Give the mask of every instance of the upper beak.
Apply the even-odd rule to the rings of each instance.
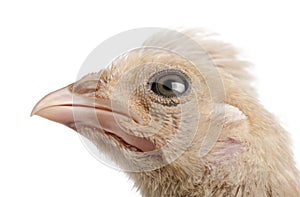
[[[97,130],[102,131],[108,132],[117,136],[129,144],[144,152],[153,151],[155,148],[154,144],[147,139],[133,135],[120,126],[120,120],[126,118],[132,118],[136,122],[141,121],[141,118],[137,115],[131,112],[126,108],[119,106],[112,108],[111,100],[107,99],[96,99],[79,95],[72,92],[73,83],[68,86],[53,92],[47,95],[38,102],[33,109],[31,115],[37,115],[65,125],[71,127],[76,131],[76,124],[79,124],[87,126],[91,128],[97,128]]]

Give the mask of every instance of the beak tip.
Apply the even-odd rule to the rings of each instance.
[[[36,113],[35,108],[31,111],[30,116],[31,117],[33,116],[36,115]]]
[[[38,113],[40,110],[40,105],[39,107],[40,100],[33,108],[30,114],[30,118],[31,117],[35,115],[38,115]]]
[[[42,111],[46,108],[52,106],[63,104],[66,102],[67,103],[71,103],[73,98],[70,92],[69,88],[72,84],[65,87],[50,93],[45,96],[40,100],[36,103],[32,110],[30,114],[30,118],[31,117],[35,115],[38,115],[43,117],[43,113]]]

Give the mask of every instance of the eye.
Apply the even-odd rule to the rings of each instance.
[[[167,70],[156,73],[150,80],[150,87],[152,91],[158,95],[163,96],[168,98],[181,96],[183,94],[187,91],[189,87],[189,83],[186,75],[181,72],[182,71],[174,70]]]

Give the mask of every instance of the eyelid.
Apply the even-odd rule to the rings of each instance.
[[[161,70],[153,74],[148,81],[149,81],[150,83],[154,81],[151,79],[156,78],[154,77],[162,74],[165,73],[173,73],[178,75],[179,76],[184,76],[184,78],[188,81],[189,85],[191,82],[190,77],[185,73],[180,70],[176,69],[164,69],[166,70]]]

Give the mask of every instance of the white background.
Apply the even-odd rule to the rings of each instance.
[[[300,37],[299,20],[300,16],[297,1],[259,1],[249,1],[245,2],[233,1],[185,1],[180,4],[173,1],[128,1],[110,1],[109,3],[86,1],[80,3],[76,1],[50,1],[46,3],[39,1],[9,1],[0,3],[0,41],[1,89],[0,172],[0,196],[70,196],[74,197],[81,196],[95,197],[104,196],[139,196],[132,187],[132,185],[121,172],[117,172],[103,165],[97,161],[87,152],[74,132],[63,126],[38,117],[29,117],[31,110],[36,102],[47,93],[72,82],[76,77],[79,68],[89,53],[102,41],[120,32],[134,28],[154,26],[163,27],[204,27],[221,34],[224,39],[243,49],[246,57],[254,63],[256,67],[257,84],[262,102],[266,108],[277,115],[290,133],[295,144],[294,149],[296,158],[299,166],[300,162],[300,130],[299,122],[300,100],[299,87],[300,81],[299,72],[300,60],[299,56]]]

